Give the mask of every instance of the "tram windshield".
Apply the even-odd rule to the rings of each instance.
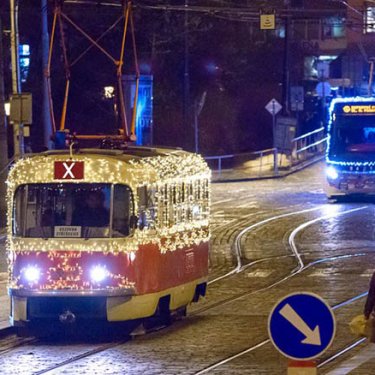
[[[13,214],[13,234],[16,236],[38,238],[88,238],[121,237],[129,235],[131,218],[133,214],[133,199],[130,188],[125,185],[95,184],[77,184],[71,183],[53,184],[33,184],[23,185],[18,188],[15,194]]]
[[[368,156],[375,157],[375,117],[364,115],[360,116],[337,116],[336,120],[332,123],[331,131],[330,154],[331,157],[346,157],[351,160],[364,159],[368,159]]]

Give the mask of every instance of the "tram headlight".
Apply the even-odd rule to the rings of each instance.
[[[329,166],[326,170],[326,174],[328,178],[332,180],[336,180],[339,176],[339,175],[337,171],[333,166]]]
[[[38,282],[41,274],[41,272],[39,268],[35,266],[27,266],[25,270],[24,271],[24,276],[27,281],[31,283],[35,283]]]
[[[108,272],[106,268],[102,266],[97,265],[97,266],[92,267],[90,272],[90,276],[92,280],[93,281],[99,283],[106,279],[108,275]]]

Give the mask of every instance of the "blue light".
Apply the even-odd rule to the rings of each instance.
[[[26,44],[20,44],[19,47],[19,52],[20,56],[30,56],[30,45]]]
[[[212,61],[205,63],[205,68],[208,73],[212,74],[216,74],[220,69],[217,64]]]
[[[339,175],[337,171],[333,166],[329,166],[326,170],[326,174],[328,178],[332,180],[336,180],[339,176]]]
[[[140,95],[138,99],[137,111],[136,118],[136,133],[137,137],[136,142],[137,145],[143,145],[143,137],[142,120],[144,115],[144,111],[146,106],[146,100],[147,100],[145,96]]]

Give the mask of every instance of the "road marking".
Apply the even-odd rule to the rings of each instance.
[[[340,364],[338,367],[326,374],[329,375],[344,375],[348,374],[352,371],[359,367],[363,364],[371,359],[375,358],[375,344],[371,343],[356,355]]]
[[[300,343],[321,346],[321,339],[319,325],[318,325],[312,330],[306,323],[302,318],[293,308],[290,304],[286,304],[279,312],[282,317],[283,317],[292,325],[306,337]]]

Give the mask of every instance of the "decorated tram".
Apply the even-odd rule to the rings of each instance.
[[[150,317],[161,312],[168,314],[174,311],[184,311],[187,305],[205,294],[208,271],[210,183],[210,172],[204,160],[198,155],[172,149],[129,147],[120,150],[100,149],[55,150],[28,156],[16,162],[8,176],[8,223],[9,294],[11,298],[11,323],[16,326],[25,326],[34,321],[78,322],[82,319],[95,319],[108,322],[125,321]]]
[[[375,194],[375,98],[365,97],[354,97],[352,98],[338,98],[333,100],[330,106],[330,119],[328,129],[328,135],[326,159],[326,193],[328,198],[335,198],[348,195],[361,194],[371,195]]]

